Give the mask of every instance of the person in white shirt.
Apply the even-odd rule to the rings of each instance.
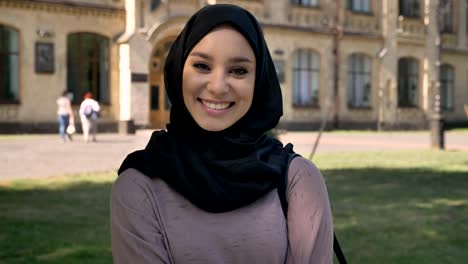
[[[72,141],[72,134],[68,133],[66,133],[67,128],[69,125],[74,126],[74,115],[71,106],[71,101],[69,96],[69,92],[65,90],[60,97],[56,100],[57,106],[57,113],[59,129],[59,134],[64,143],[65,141],[66,143],[66,134],[68,137],[69,141]]]
[[[87,92],[84,97],[84,99],[80,106],[79,112],[81,121],[84,139],[85,142],[89,142],[89,136],[91,133],[92,141],[96,142],[97,126],[98,116],[100,109],[99,103],[92,98],[92,94],[89,92]]]

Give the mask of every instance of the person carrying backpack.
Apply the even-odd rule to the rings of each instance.
[[[91,132],[92,139],[95,143],[96,140],[98,116],[100,109],[99,103],[92,98],[92,93],[88,92],[84,95],[84,99],[81,104],[79,111],[83,133],[84,139],[85,142],[89,142],[89,135]]]

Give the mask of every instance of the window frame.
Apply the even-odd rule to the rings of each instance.
[[[399,108],[416,108],[420,106],[420,85],[421,87],[420,76],[421,72],[419,59],[412,57],[402,57],[398,59],[397,69],[398,75],[397,98],[397,104]],[[416,94],[413,102],[411,102],[411,87],[409,87],[414,80],[416,80]],[[411,73],[410,71],[413,66],[415,66],[417,73]],[[407,62],[403,70],[401,66],[404,62]],[[402,97],[402,90],[406,96],[407,97]],[[408,74],[402,77],[401,73],[405,73]],[[402,81],[406,87],[402,87]],[[414,63],[415,65],[409,65],[410,63]],[[403,100],[406,99],[406,101]]]
[[[290,4],[296,6],[302,7],[317,8],[320,6],[320,0],[290,0]],[[309,2],[310,3],[305,3],[305,1]],[[315,3],[312,3],[313,2]]]
[[[455,69],[452,65],[448,64],[442,64],[440,68],[440,109],[446,111],[453,111],[454,109],[454,102],[455,96],[454,98],[455,86]],[[448,71],[450,71],[450,73],[448,77],[443,75]],[[452,105],[448,106],[447,101],[451,99],[451,104]],[[447,95],[447,93],[450,93],[450,99]],[[451,91],[448,90],[450,89]]]
[[[420,0],[400,0],[398,1],[399,5],[399,9],[398,11],[400,16],[402,16],[412,18],[420,18],[422,17],[421,12],[423,11],[423,7]],[[418,3],[419,6],[418,7],[417,14],[410,13],[410,11],[413,12],[412,9],[405,10],[407,9],[402,8],[402,6],[407,7],[405,6],[410,5],[410,1],[414,4],[417,3]],[[407,5],[402,5],[402,4],[404,1]]]
[[[442,16],[442,18],[440,32],[443,33],[451,34],[454,33],[454,24],[455,26],[454,20],[454,16],[453,2],[449,2],[446,4],[450,7],[448,7],[448,12],[444,12],[444,13]]]
[[[348,80],[347,85],[347,104],[348,108],[361,109],[368,109],[372,108],[372,60],[370,56],[364,53],[353,53],[348,56],[348,72],[347,76]],[[367,92],[368,104],[363,104],[364,100],[362,98],[358,99],[360,103],[356,104],[353,102],[356,101],[356,96],[358,90],[362,90],[363,97],[364,97]],[[362,67],[358,69],[351,67],[358,64],[357,60],[362,60]],[[357,87],[356,83],[363,80],[368,82],[361,87]],[[369,70],[365,71],[367,67]],[[364,87],[368,85],[368,88]]]
[[[318,108],[320,103],[320,65],[321,61],[320,54],[316,51],[312,49],[308,48],[300,48],[296,49],[292,56],[292,65],[291,69],[292,75],[292,106],[296,108]],[[296,94],[299,94],[305,90],[303,89],[308,89],[302,87],[303,80],[311,81],[310,88],[306,91],[310,94],[306,101],[311,101],[306,103],[302,102],[297,102],[297,98],[302,98],[302,96],[296,96]],[[301,64],[301,62],[299,59],[304,56],[306,57],[306,65],[304,68]],[[315,90],[312,83],[315,83],[316,88]],[[314,61],[315,58],[318,61]],[[315,92],[316,96],[313,96]]]
[[[348,0],[347,3],[347,10],[348,10],[354,13],[364,14],[369,15],[373,14],[373,9],[372,0]],[[359,2],[367,1],[368,3],[368,10],[364,10],[360,9],[360,10],[354,8],[355,1],[361,1]]]
[[[1,32],[8,32],[9,35],[13,33],[16,40],[16,45],[13,50],[8,50],[12,47],[5,48],[5,51],[1,50],[0,51],[0,67],[3,67],[4,58],[10,58],[10,62],[15,61],[17,63],[13,63],[7,66],[5,73],[9,73],[9,78],[14,78],[13,83],[10,79],[10,83],[12,83],[9,88],[3,86],[2,76],[7,76],[7,74],[0,76],[0,104],[19,104],[20,100],[20,73],[21,69],[20,60],[20,31],[14,27],[4,24],[0,24]],[[14,95],[11,99],[6,96],[2,96],[8,91]],[[16,72],[14,71],[14,67],[16,67]],[[5,37],[1,39],[6,39]]]

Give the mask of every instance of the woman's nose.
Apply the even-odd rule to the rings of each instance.
[[[208,90],[214,95],[218,96],[223,95],[227,93],[229,89],[227,81],[227,77],[224,71],[220,70],[217,70],[212,72],[208,86]]]

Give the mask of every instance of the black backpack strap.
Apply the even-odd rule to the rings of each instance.
[[[280,181],[277,189],[281,205],[285,218],[287,218],[288,205],[286,195],[288,180],[288,170],[287,168],[286,173],[286,177],[282,177],[281,181]],[[292,160],[299,155],[295,153],[290,153],[288,159],[288,168]]]
[[[347,264],[347,262],[340,246],[337,238],[335,233],[334,232],[334,236],[333,247],[334,251],[339,263],[342,264]]]
[[[280,181],[277,189],[280,201],[285,218],[287,218],[288,205],[286,197],[286,193],[288,180],[288,177],[283,177],[282,181]],[[334,240],[333,241],[333,249],[336,256],[340,264],[347,264],[346,260],[335,233],[333,233]],[[288,169],[291,162],[296,156],[301,156],[295,153],[291,153],[289,157],[288,164]]]

